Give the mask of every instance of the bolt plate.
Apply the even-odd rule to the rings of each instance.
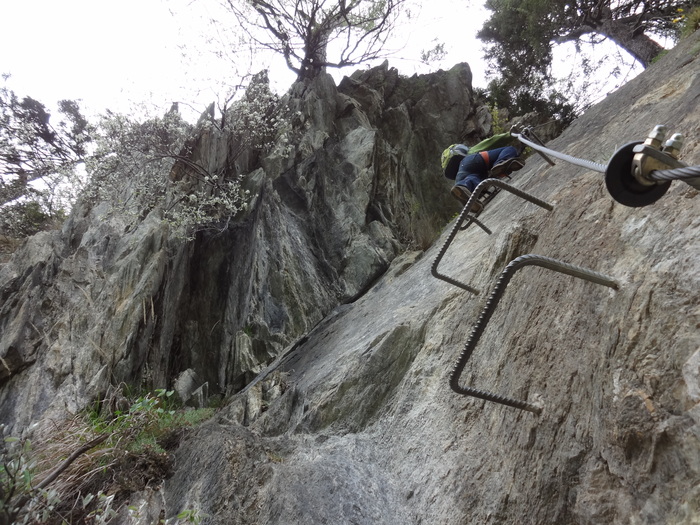
[[[635,147],[643,142],[633,142],[619,148],[609,161],[605,174],[605,181],[607,189],[614,200],[626,206],[633,207],[642,207],[652,204],[661,198],[667,191],[672,181],[667,181],[651,186],[644,186],[635,179],[632,173]]]

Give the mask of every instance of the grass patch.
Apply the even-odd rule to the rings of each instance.
[[[57,427],[49,440],[34,447],[28,440],[8,438],[0,447],[0,523],[108,523],[127,502],[130,494],[158,484],[169,475],[171,468],[170,451],[177,447],[184,432],[214,415],[215,409],[187,409],[178,406],[171,391],[159,390],[128,401],[119,389],[106,399],[96,402],[81,414]]]

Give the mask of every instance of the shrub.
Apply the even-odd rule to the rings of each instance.
[[[699,29],[700,29],[700,7],[696,7],[689,11],[687,15],[683,16],[682,23],[681,36],[685,37],[689,36]]]
[[[55,431],[50,440],[33,449],[29,440],[7,439],[1,451],[0,466],[0,523],[106,523],[123,508],[130,493],[142,490],[150,483],[159,483],[170,471],[170,459],[167,449],[171,447],[180,433],[210,417],[214,409],[186,410],[177,408],[172,400],[173,391],[160,390],[141,396],[119,409],[125,400],[119,389],[105,401],[97,402],[83,414],[74,418]],[[197,513],[192,510],[186,518],[195,520]]]

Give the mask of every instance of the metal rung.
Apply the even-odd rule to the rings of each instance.
[[[460,394],[474,397],[528,411],[540,415],[542,408],[530,403],[490,392],[459,384],[460,377],[471,355],[494,312],[511,278],[516,271],[526,266],[535,265],[559,272],[615,289],[618,289],[618,283],[611,278],[592,270],[575,266],[550,258],[533,254],[529,254],[518,257],[509,263],[502,273],[472,331],[450,377],[450,386],[452,390]]]
[[[481,194],[487,187],[495,187],[509,192],[523,199],[533,203],[550,211],[554,209],[552,205],[538,198],[512,186],[498,179],[492,178],[487,178],[477,186],[459,216],[445,243],[438,254],[431,268],[431,273],[434,277],[438,278],[476,295],[480,293],[478,289],[438,272],[438,267],[441,261],[455,237],[458,231],[465,229],[473,221],[489,234],[492,232],[489,229],[478,221],[468,211]],[[462,222],[469,221],[463,229]]]

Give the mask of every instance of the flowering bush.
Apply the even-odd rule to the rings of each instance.
[[[283,112],[278,112],[279,98],[270,91],[266,74],[255,76],[242,96],[227,109],[219,122],[214,121],[213,111],[195,127],[185,121],[175,109],[162,116],[140,119],[107,111],[94,126],[88,126],[79,116],[78,106],[69,106],[75,121],[84,123],[77,135],[81,149],[67,162],[60,152],[52,157],[34,155],[46,161],[37,168],[37,176],[42,182],[41,188],[24,185],[14,198],[0,201],[0,225],[5,233],[14,237],[31,235],[70,208],[79,197],[88,204],[109,203],[111,214],[117,214],[132,225],[154,210],[160,210],[162,220],[173,227],[176,236],[188,238],[201,229],[224,228],[235,215],[246,206],[247,194],[241,187],[242,174],[237,172],[236,159],[245,152],[264,152],[284,138],[289,129]],[[197,157],[207,157],[208,152],[196,151],[199,137],[205,133],[227,142],[228,156],[222,166],[211,167]],[[24,158],[31,150],[21,149],[9,133],[11,121],[5,118],[0,124],[8,133],[0,134],[0,150],[11,161],[20,155],[16,170],[23,170]],[[37,103],[42,112],[36,113],[39,124],[26,123],[23,143],[32,143],[36,134],[47,134],[41,123],[47,123],[50,115]],[[12,180],[2,177],[0,181],[0,194],[17,190]]]

